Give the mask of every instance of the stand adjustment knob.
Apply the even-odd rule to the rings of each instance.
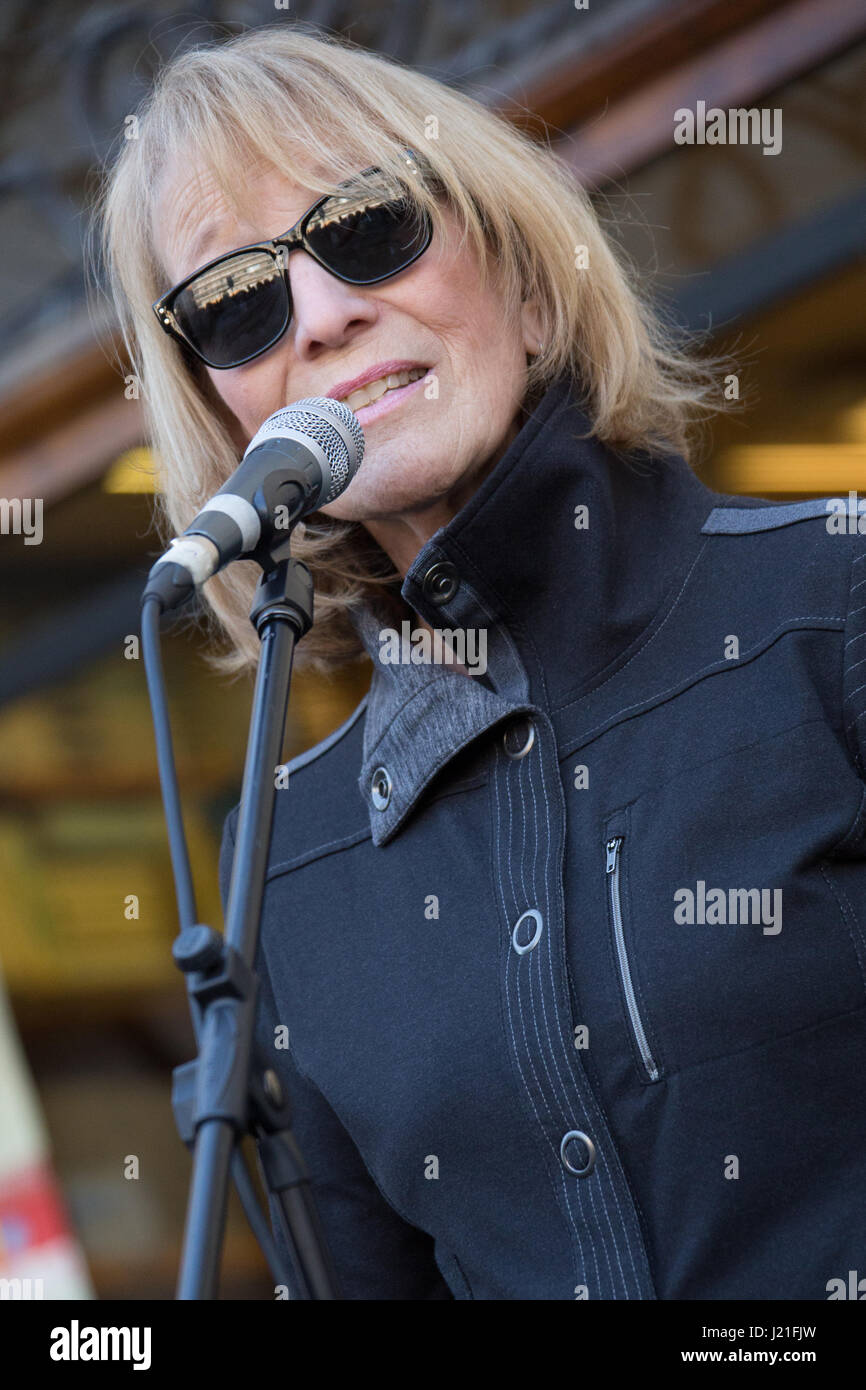
[[[172,945],[172,955],[179,968],[186,973],[208,970],[221,962],[224,952],[223,937],[208,925],[201,924],[182,929]]]
[[[282,1088],[278,1077],[275,1071],[269,1068],[263,1073],[262,1080],[265,1093],[270,1101],[279,1107],[283,1102],[283,1097]]]

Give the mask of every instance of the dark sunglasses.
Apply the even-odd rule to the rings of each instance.
[[[286,233],[269,241],[246,246],[208,262],[172,288],[151,306],[164,330],[184,344],[208,367],[224,369],[243,365],[270,349],[286,331],[292,318],[292,301],[287,256],[301,246],[327,271],[347,284],[364,285],[379,283],[407,269],[431,245],[432,225],[426,211],[413,200],[408,184],[397,183],[372,167],[316,201]],[[419,171],[414,152],[406,151],[406,163],[417,176]]]

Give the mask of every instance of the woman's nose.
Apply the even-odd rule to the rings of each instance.
[[[291,328],[295,351],[300,358],[308,357],[320,345],[339,347],[359,330],[374,323],[379,311],[376,302],[362,293],[360,287],[350,285],[338,279],[323,268],[303,248],[292,253],[288,265],[293,310]]]

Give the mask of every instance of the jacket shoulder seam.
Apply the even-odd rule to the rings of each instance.
[[[720,659],[688,674],[673,685],[618,710],[595,725],[579,734],[572,735],[562,749],[562,755],[569,755],[625,719],[644,713],[681,694],[692,686],[703,680],[732,669],[731,661]],[[844,617],[804,616],[787,620],[768,633],[741,655],[737,664],[737,669],[759,657],[776,642],[794,632],[809,630],[844,631]],[[567,709],[570,705],[562,705],[557,712]],[[578,699],[568,704],[579,704]]]
[[[713,508],[700,530],[705,534],[743,535],[778,529],[804,521],[822,517],[826,518],[830,513],[827,504],[839,499],[820,497],[792,503],[780,503],[757,507],[738,506]]]

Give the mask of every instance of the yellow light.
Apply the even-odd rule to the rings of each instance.
[[[111,493],[129,494],[138,493],[155,493],[159,491],[158,480],[158,465],[154,452],[144,446],[128,450],[118,457],[105,474],[102,485],[104,491]]]
[[[844,435],[847,440],[866,444],[866,401],[862,401],[844,411],[841,416],[841,423]]]
[[[813,493],[820,495],[837,495],[853,490],[866,491],[866,442],[858,443],[837,443],[758,445],[737,447],[723,452],[713,472],[713,485],[722,490],[761,496],[774,494]]]

